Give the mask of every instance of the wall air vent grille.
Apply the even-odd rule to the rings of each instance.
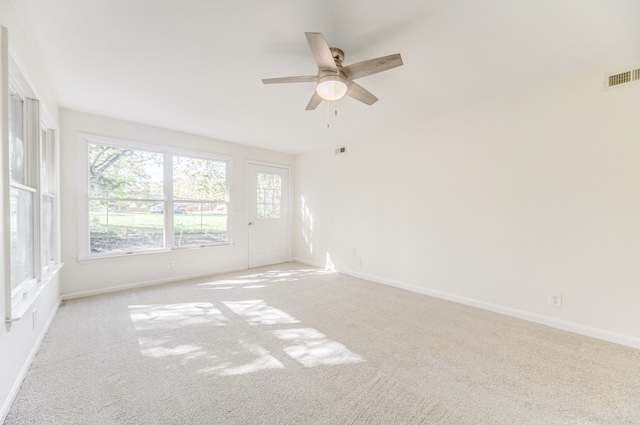
[[[627,71],[627,72],[617,74],[609,77],[609,86],[615,86],[621,84],[627,83],[631,81],[631,71]]]
[[[628,83],[640,81],[640,68],[634,69],[607,76],[607,84],[606,82],[607,87],[613,87]]]

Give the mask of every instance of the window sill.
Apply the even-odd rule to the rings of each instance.
[[[169,255],[181,251],[187,251],[207,249],[222,249],[232,247],[236,244],[233,243],[225,243],[223,244],[196,246],[177,247],[167,250],[143,251],[119,254],[109,254],[97,255],[86,257],[80,257],[75,260],[80,264],[86,264],[97,263],[106,261],[134,259],[141,257],[163,255],[161,254]]]
[[[51,268],[38,284],[30,291],[28,296],[24,298],[14,305],[12,306],[11,310],[5,319],[7,323],[15,322],[23,318],[24,316],[44,289],[53,279],[65,263],[61,263]]]

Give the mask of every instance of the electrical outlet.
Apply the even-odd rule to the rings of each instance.
[[[549,293],[549,297],[548,302],[550,306],[561,308],[562,306],[562,294],[558,293]]]
[[[167,267],[168,269],[172,269],[174,266],[174,261],[170,260],[169,262],[168,260]]]
[[[356,261],[358,266],[362,266],[362,260],[361,258],[357,258],[357,260]]]

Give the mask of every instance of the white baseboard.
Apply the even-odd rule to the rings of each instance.
[[[46,335],[61,304],[62,298],[59,298],[57,302],[40,333],[27,358],[22,368],[0,410],[0,424],[4,423],[5,420],[23,382],[40,347]]]
[[[169,278],[145,281],[136,283],[92,290],[75,292],[62,295],[62,300],[67,300],[97,295],[148,286],[180,281],[185,280],[198,278],[237,271],[246,270],[247,266],[237,266],[232,268],[216,270],[204,273],[180,276],[176,276]]]
[[[313,262],[305,259],[299,258],[293,258],[291,261],[311,266],[322,269],[325,269],[326,267],[325,265]]]
[[[608,331],[571,322],[561,320],[524,311],[448,293],[425,288],[414,285],[378,277],[348,270],[337,270],[341,273],[367,280],[435,297],[486,310],[548,326],[578,334],[638,349],[640,349],[640,338]],[[299,262],[312,265],[310,262],[306,262],[302,259],[295,259]]]

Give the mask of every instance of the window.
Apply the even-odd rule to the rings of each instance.
[[[86,248],[81,247],[80,258],[120,255],[144,252],[165,251],[172,249],[227,244],[229,240],[229,231],[227,176],[228,161],[224,159],[208,158],[202,154],[166,151],[160,151],[157,147],[139,143],[118,141],[90,135],[80,135],[81,146],[86,148],[85,162],[87,172],[83,190],[87,191],[88,204],[83,209],[87,215],[88,241]]]
[[[227,242],[227,228],[228,222],[226,196],[226,162],[220,161],[180,156],[175,155],[173,159],[173,210],[175,214],[174,221],[174,247]]]
[[[18,320],[55,271],[59,268],[57,234],[58,229],[56,188],[57,184],[57,157],[55,132],[40,121],[40,106],[39,101],[29,97],[34,95],[29,86],[15,82],[24,80],[24,78],[15,79],[9,76],[7,117],[8,121],[8,136],[5,165],[8,169],[7,198],[2,202],[7,202],[9,214],[3,225],[8,235],[8,254],[7,262],[10,278],[6,288],[7,297],[11,300],[11,306],[6,317],[10,320]]]
[[[257,219],[277,219],[281,217],[281,205],[282,183],[281,176],[277,174],[257,173],[256,181],[257,185],[256,190],[257,188]]]
[[[40,205],[41,211],[41,260],[42,274],[44,275],[51,271],[56,266],[57,226],[57,209],[56,180],[56,165],[57,157],[56,153],[55,132],[42,126],[40,139],[41,143],[40,173],[41,179],[41,201]]]
[[[160,249],[164,247],[164,227],[163,210],[158,211],[154,210],[154,205],[163,200],[163,176],[162,172],[164,155],[160,153],[91,143],[88,148],[89,184],[89,218],[90,250],[91,254],[100,253],[131,252],[141,250]],[[161,212],[159,216],[153,212]]]
[[[25,118],[26,102],[14,87],[10,85],[9,96],[9,164],[10,188],[10,246],[11,268],[11,291],[12,299],[20,300],[31,288],[35,284],[34,219],[34,196],[37,190],[32,174],[32,155],[34,150],[30,139],[25,138],[26,123]]]

